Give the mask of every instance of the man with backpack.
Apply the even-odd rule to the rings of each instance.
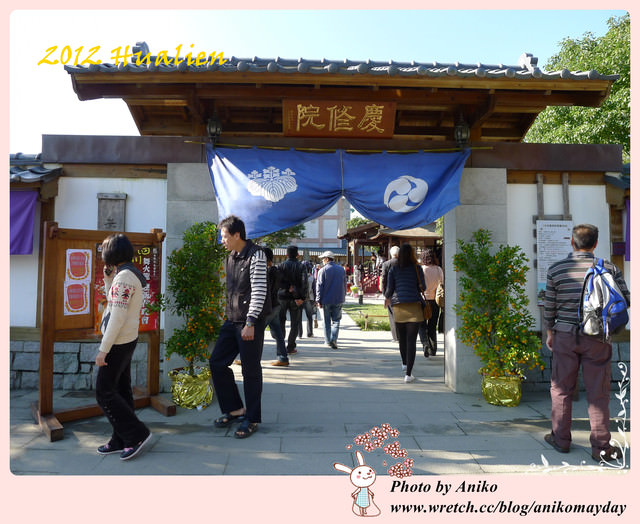
[[[584,385],[587,393],[588,408],[591,430],[590,439],[593,460],[605,461],[622,458],[622,450],[610,444],[611,436],[609,429],[610,419],[609,414],[612,347],[610,343],[607,318],[603,321],[602,332],[594,336],[585,334],[581,317],[585,276],[594,266],[595,259],[593,253],[598,241],[598,228],[589,224],[581,224],[573,228],[571,243],[573,250],[567,257],[551,265],[548,271],[544,305],[544,324],[547,331],[547,346],[553,355],[551,385],[552,416],[552,433],[545,435],[545,441],[558,452],[566,453],[570,452],[573,393],[577,383],[579,369],[582,367]],[[622,274],[617,267],[607,260],[603,265],[629,306],[630,295]],[[618,293],[612,290],[611,296]]]
[[[296,340],[299,330],[299,326],[301,322],[302,306],[306,297],[307,287],[307,282],[306,271],[302,263],[297,260],[298,254],[298,249],[296,245],[292,245],[287,248],[287,260],[278,265],[281,276],[280,288],[278,292],[278,299],[281,306],[280,315],[280,320],[283,334],[286,333],[285,327],[287,312],[289,313],[290,319],[290,330],[287,339],[287,354],[293,354],[297,353],[296,344]]]

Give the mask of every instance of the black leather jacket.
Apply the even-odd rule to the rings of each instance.
[[[306,269],[302,263],[294,259],[288,259],[278,265],[281,275],[281,279],[280,288],[278,292],[278,298],[281,300],[305,300],[307,296],[307,289],[308,285],[306,275]],[[293,291],[290,290],[293,285]]]

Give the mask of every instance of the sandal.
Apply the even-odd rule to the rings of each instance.
[[[251,423],[245,418],[241,425],[235,433],[234,436],[240,439],[247,438],[258,430],[258,423]]]
[[[240,420],[244,419],[245,415],[244,413],[238,415],[234,415],[226,413],[220,417],[214,420],[214,426],[218,428],[227,427],[231,425],[235,420],[240,419]]]

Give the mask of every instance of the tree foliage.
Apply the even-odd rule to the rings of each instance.
[[[616,74],[620,77],[612,86],[610,95],[599,108],[554,106],[548,108],[540,114],[525,137],[525,142],[538,143],[586,143],[623,145],[624,160],[628,162],[630,153],[630,78],[631,74],[630,55],[630,18],[628,13],[620,17],[613,17],[608,20],[609,31],[603,37],[597,37],[588,32],[578,39],[566,38],[560,44],[560,50],[550,58],[544,69],[550,71],[557,71],[562,69],[587,71],[594,70],[604,75]]]
[[[256,243],[273,249],[277,247],[286,246],[293,239],[301,239],[305,237],[305,224],[300,224],[290,228],[284,229],[264,236],[256,240]]]
[[[459,303],[453,306],[462,324],[455,334],[459,340],[473,349],[482,361],[483,365],[478,372],[487,377],[518,376],[523,377],[526,368],[532,369],[544,367],[540,352],[541,344],[539,335],[533,331],[534,319],[528,308],[529,300],[526,290],[526,274],[529,269],[529,260],[519,246],[500,245],[497,250],[494,249],[490,230],[480,229],[473,233],[471,242],[457,239],[458,251],[453,258],[454,270],[460,273]]]
[[[347,229],[352,229],[365,224],[371,223],[371,221],[365,218],[359,217],[355,217],[347,221],[346,226],[347,224]]]
[[[225,285],[222,278],[227,252],[222,244],[218,242],[219,231],[215,223],[209,222],[200,222],[193,225],[183,233],[183,245],[172,252],[167,258],[167,293],[158,295],[156,304],[151,305],[149,310],[168,310],[184,319],[183,325],[175,329],[166,344],[165,354],[167,358],[174,354],[180,355],[188,364],[189,375],[194,375],[194,364],[198,362],[206,362],[210,354],[209,345],[216,340],[224,320],[225,298]]]

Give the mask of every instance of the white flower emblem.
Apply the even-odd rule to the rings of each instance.
[[[250,180],[247,186],[247,190],[254,196],[261,196],[267,200],[273,202],[278,202],[288,193],[296,191],[297,187],[297,183],[294,177],[297,174],[288,168],[281,172],[277,168],[270,166],[261,172],[254,170],[248,174]]]

